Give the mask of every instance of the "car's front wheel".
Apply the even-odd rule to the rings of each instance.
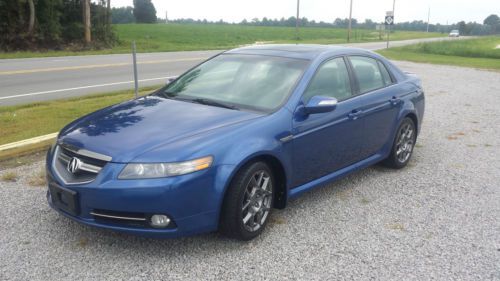
[[[397,131],[396,135],[391,152],[388,158],[383,162],[386,166],[397,169],[400,169],[406,166],[410,159],[413,152],[414,147],[416,140],[416,128],[414,123],[411,118],[405,117],[401,123]]]
[[[222,209],[220,227],[222,233],[230,237],[242,240],[251,240],[260,234],[267,224],[272,208],[274,192],[274,179],[272,171],[266,163],[262,162],[256,162],[242,168],[237,174],[229,187],[225,197]]]

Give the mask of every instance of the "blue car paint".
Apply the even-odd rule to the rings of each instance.
[[[153,237],[174,237],[212,231],[218,228],[219,216],[225,192],[237,170],[253,159],[260,157],[272,158],[282,168],[285,179],[284,186],[286,190],[283,202],[306,191],[378,162],[389,155],[397,127],[404,117],[411,116],[416,120],[419,133],[424,110],[424,96],[418,79],[402,72],[390,62],[375,53],[359,49],[335,47],[290,45],[253,47],[231,50],[226,54],[254,54],[280,56],[309,60],[309,66],[283,106],[269,114],[246,111],[239,111],[150,96],[140,98],[103,109],[72,122],[60,132],[58,142],[111,156],[113,161],[107,164],[94,181],[80,185],[65,185],[52,168],[53,152],[49,151],[47,158],[48,181],[78,192],[81,212],[80,216],[73,216],[53,206],[48,193],[49,204],[68,217],[88,225]],[[300,113],[302,94],[319,66],[328,59],[353,55],[369,56],[379,59],[391,72],[395,81],[393,85],[370,93],[359,95],[339,103],[333,112],[305,116]],[[207,156],[214,156],[214,162],[210,169],[176,177],[141,180],[119,180],[118,175],[127,163],[141,163],[176,162]],[[90,214],[93,209],[102,209],[126,212],[159,213],[170,215],[177,225],[174,229],[141,228],[96,222]],[[349,114],[358,109],[363,113],[350,119]]]

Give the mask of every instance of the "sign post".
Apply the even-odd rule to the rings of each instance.
[[[394,12],[392,11],[388,11],[386,12],[385,21],[385,25],[389,27],[388,29],[387,36],[387,43],[386,48],[389,48],[389,44],[390,38],[391,27],[394,23]]]

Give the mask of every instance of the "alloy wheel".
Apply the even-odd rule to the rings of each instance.
[[[402,163],[406,162],[410,157],[413,150],[414,142],[414,133],[415,131],[411,123],[407,123],[401,128],[396,144],[396,157],[399,162]]]
[[[260,170],[253,174],[246,187],[241,211],[243,224],[247,231],[254,232],[260,229],[265,223],[271,209],[272,201],[272,182],[271,177],[265,170]]]

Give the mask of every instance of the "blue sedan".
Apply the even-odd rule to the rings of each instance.
[[[87,225],[151,237],[177,237],[218,230],[227,236],[243,240],[251,240],[262,232],[275,208],[285,208],[289,200],[308,190],[338,179],[352,172],[380,162],[395,169],[403,168],[409,162],[424,114],[424,93],[420,81],[416,76],[403,72],[386,59],[372,52],[359,49],[316,45],[265,45],[240,48],[222,53],[193,68],[152,94],[105,108],[76,120],[62,129],[54,146],[49,150],[46,162],[48,182],[47,198],[50,206],[65,216]]]

